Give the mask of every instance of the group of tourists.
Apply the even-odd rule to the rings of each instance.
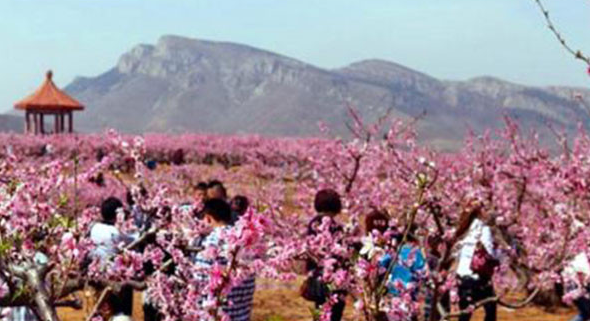
[[[369,236],[375,233],[395,239],[399,246],[394,253],[382,253],[379,263],[387,275],[386,285],[388,296],[399,296],[401,291],[411,291],[412,300],[418,301],[419,291],[424,294],[422,304],[423,320],[431,320],[431,315],[435,314],[432,320],[439,320],[441,316],[437,306],[433,306],[434,288],[432,284],[428,284],[425,275],[441,272],[448,273],[455,273],[458,281],[458,291],[460,315],[458,321],[467,321],[471,319],[474,305],[482,305],[485,312],[485,321],[495,321],[497,317],[497,302],[492,279],[501,255],[497,249],[494,234],[489,223],[492,218],[488,217],[480,204],[471,204],[459,217],[453,238],[452,256],[446,259],[439,251],[443,236],[427,236],[421,242],[416,234],[417,226],[408,226],[408,231],[397,231],[390,224],[390,217],[383,211],[375,210],[365,217],[365,233]],[[332,298],[337,297],[331,308],[331,321],[341,321],[346,302],[346,291],[338,289],[330,291],[326,285],[322,283],[322,273],[317,261],[309,260],[307,264],[308,276],[301,288],[301,295],[309,301],[313,301],[318,308]],[[330,232],[335,234],[344,231],[336,219],[342,208],[340,197],[334,190],[323,190],[316,193],[314,205],[318,215],[312,219],[308,227],[308,236],[316,233],[319,225],[326,217],[331,222]],[[576,274],[586,279],[590,278],[590,263],[585,253],[581,253],[568,263],[562,274]],[[590,286],[583,282],[577,287],[582,287],[582,294],[574,302],[580,313],[571,321],[590,321]],[[450,293],[446,292],[437,294],[438,302],[446,313],[451,312]],[[360,246],[359,255],[368,255],[370,251]],[[414,311],[408,320],[419,320],[419,314]],[[380,320],[388,320],[385,312]],[[394,261],[392,254],[398,256]]]
[[[418,291],[429,287],[423,280],[427,268],[437,272],[439,264],[446,264],[438,251],[440,240],[436,241],[433,237],[428,238],[428,244],[420,245],[415,226],[408,227],[408,231],[391,232],[388,215],[381,211],[376,210],[365,217],[365,234],[370,235],[376,232],[394,238],[399,245],[396,258],[392,257],[392,253],[383,253],[379,261],[380,265],[388,274],[386,283],[388,295],[395,296],[417,284],[425,286],[411,288],[413,298],[418,299]],[[463,214],[460,220],[455,237],[460,241],[458,247],[458,262],[456,272],[460,283],[459,287],[460,309],[467,310],[468,306],[481,300],[495,295],[491,280],[497,256],[490,227],[485,224],[481,217],[482,209],[478,207]],[[339,321],[342,317],[346,300],[346,292],[342,290],[329,291],[321,283],[321,271],[316,262],[312,261],[307,263],[309,276],[301,290],[303,297],[315,302],[318,308],[331,297],[337,296],[337,302],[332,305],[331,321]],[[332,223],[331,231],[338,234],[343,228],[335,221],[342,208],[340,197],[334,190],[321,190],[316,195],[314,205],[318,215],[309,223],[308,234],[313,234],[326,216]],[[424,319],[429,321],[431,313],[437,313],[435,307],[430,307],[433,291],[425,290],[426,298],[424,306]],[[496,320],[496,303],[492,301],[484,305],[486,317],[486,321]],[[486,256],[487,265],[492,269],[484,272],[483,268],[473,266],[474,256]],[[450,305],[449,294],[445,293],[440,300],[443,306],[448,309]],[[472,315],[466,312],[458,320],[469,321]],[[368,255],[361,246],[359,255]],[[413,321],[419,317],[414,313]],[[382,319],[387,320],[385,314]]]
[[[367,237],[374,235],[386,236],[397,245],[396,251],[378,253],[380,266],[384,272],[383,278],[387,295],[394,297],[409,291],[413,300],[421,303],[422,311],[413,311],[410,320],[417,320],[422,317],[426,320],[437,319],[441,315],[432,302],[438,302],[446,311],[450,310],[450,293],[434,293],[434,287],[428,283],[427,275],[442,271],[455,273],[458,280],[459,309],[463,312],[458,321],[468,321],[472,318],[470,306],[495,295],[492,279],[495,269],[499,264],[499,255],[495,245],[494,235],[482,206],[472,206],[461,214],[456,226],[453,242],[453,257],[445,257],[439,250],[443,241],[441,236],[429,236],[421,238],[416,234],[419,229],[411,224],[402,230],[396,230],[385,211],[375,210],[364,217],[364,232]],[[129,193],[125,204],[116,197],[105,198],[100,207],[101,219],[92,225],[89,236],[95,246],[88,259],[105,265],[120,251],[120,244],[129,244],[151,228],[151,216],[136,204],[133,196]],[[209,233],[194,240],[193,248],[206,248],[211,246],[223,249],[225,245],[224,234],[246,213],[249,206],[248,198],[238,194],[229,200],[226,188],[222,182],[215,180],[208,182],[200,182],[193,187],[193,199],[186,207],[194,214],[194,218],[210,226]],[[309,257],[305,261],[307,277],[300,289],[301,296],[314,303],[318,309],[329,301],[331,308],[330,321],[341,321],[346,304],[347,294],[346,289],[334,289],[325,284],[322,277],[323,269],[320,261],[325,258]],[[329,223],[329,233],[336,235],[345,231],[337,219],[343,208],[340,196],[335,190],[325,189],[317,192],[314,199],[315,216],[308,224],[306,234],[311,238]],[[123,286],[120,291],[104,293],[105,284],[90,284],[95,288],[96,300],[105,295],[96,314],[107,320],[129,320],[132,314],[133,300],[133,289],[129,286]],[[251,316],[255,286],[255,274],[245,278],[229,292],[224,309],[231,321],[249,321]],[[205,282],[209,276],[206,271],[216,265],[228,265],[228,258],[221,255],[214,259],[197,250],[190,256],[200,272],[196,277]],[[585,254],[579,254],[563,273],[590,275],[590,265]],[[117,215],[123,213],[130,215],[139,232],[134,235],[126,235],[116,227]],[[164,319],[157,306],[144,296],[144,321],[160,321]],[[573,321],[590,320],[590,298],[582,296],[575,301],[580,313]],[[27,308],[14,308],[11,315],[13,321],[36,320]],[[496,321],[497,302],[489,299],[483,306],[485,313],[485,321]],[[368,257],[372,255],[369,248],[360,243],[356,250],[360,256]],[[155,271],[149,264],[144,267],[144,274],[149,275]],[[47,258],[40,252],[36,260],[46,265]],[[174,265],[170,265],[164,273],[174,273]],[[142,197],[147,197],[147,191],[142,188],[140,192]],[[147,243],[155,243],[155,237],[145,239]],[[134,250],[142,251],[146,246],[141,246]],[[388,320],[384,314],[382,320]]]
[[[191,251],[213,247],[220,249],[220,255],[214,260],[202,252],[190,253],[193,263],[199,267],[198,271],[207,271],[217,264],[228,265],[228,258],[223,256],[227,252],[223,251],[226,244],[221,236],[236,223],[239,218],[246,213],[249,206],[249,201],[245,196],[237,195],[228,200],[227,190],[221,181],[213,180],[209,182],[201,182],[194,186],[194,200],[183,206],[193,213],[195,218],[206,224],[209,228],[209,233],[194,240]],[[127,207],[117,197],[110,197],[104,200],[101,205],[101,220],[93,224],[90,231],[90,239],[96,245],[89,258],[105,264],[118,253],[120,244],[130,244],[144,233],[148,233],[152,224],[153,214],[147,213],[136,204],[130,191],[127,196]],[[255,286],[255,278],[253,275],[243,280],[240,285],[233,287],[226,300],[233,303],[224,306],[224,310],[232,321],[248,321],[250,317]],[[129,320],[132,314],[133,300],[133,287],[124,285],[119,291],[107,293],[106,297],[99,306],[97,313],[105,320]],[[118,214],[122,212],[130,215],[139,232],[129,235],[122,233],[115,225]],[[151,302],[148,297],[144,295],[144,321],[159,321],[165,318],[158,310],[157,306]],[[104,284],[93,284],[97,301],[103,294]],[[194,277],[204,282],[208,280],[209,274],[202,272]],[[144,274],[149,275],[155,269],[151,266],[144,266]],[[155,237],[142,240],[145,244],[155,244]],[[147,191],[141,187],[140,192],[142,197],[147,197]],[[174,266],[170,266],[165,273],[174,273]],[[146,246],[139,246],[138,250],[142,251]]]

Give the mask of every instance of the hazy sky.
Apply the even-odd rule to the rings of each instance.
[[[47,69],[53,69],[58,86],[66,86],[76,75],[95,76],[115,65],[120,55],[138,43],[154,43],[162,34],[174,34],[203,39],[239,42],[277,52],[323,67],[340,67],[361,59],[376,58],[390,60],[441,78],[464,79],[480,75],[491,75],[526,84],[541,85],[549,84],[590,86],[590,79],[583,65],[575,61],[562,50],[547,29],[532,0],[140,0],[0,0],[0,111],[11,109],[13,103],[36,88],[42,80]],[[574,46],[590,51],[590,4],[582,1],[564,0],[544,0],[558,26]]]

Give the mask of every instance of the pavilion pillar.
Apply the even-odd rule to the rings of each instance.
[[[57,113],[55,114],[54,115],[54,134],[58,134],[60,133],[59,128],[59,114]]]
[[[40,132],[43,136],[45,134],[44,121],[44,114],[42,113],[39,114],[40,118]]]
[[[30,126],[30,113],[27,109],[25,112],[25,129],[24,127],[25,134],[30,134],[31,129]]]
[[[60,113],[59,115],[58,113],[59,130],[62,134],[64,131],[64,117],[63,113]]]
[[[34,136],[35,135],[37,135],[39,131],[39,122],[38,115],[35,111],[33,114],[34,131],[33,129]]]
[[[69,131],[69,133],[72,133],[73,131],[73,122],[72,111],[69,111],[68,114]]]

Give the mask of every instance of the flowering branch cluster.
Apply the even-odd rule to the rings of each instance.
[[[175,137],[129,137],[112,134],[62,139],[0,136],[4,157],[0,163],[0,306],[28,306],[44,321],[57,321],[56,307],[70,301],[71,295],[93,283],[114,291],[126,284],[145,291],[149,301],[169,320],[228,320],[224,308],[233,304],[227,299],[232,288],[253,276],[292,281],[300,272],[301,261],[314,260],[332,297],[319,310],[322,319],[329,318],[331,307],[343,296],[352,297],[358,317],[365,320],[404,320],[420,312],[419,297],[429,291],[442,319],[457,315],[438,303],[448,294],[455,303],[457,279],[451,267],[460,239],[457,227],[462,213],[479,206],[492,229],[501,258],[493,280],[498,296],[491,298],[509,306],[527,305],[536,293],[563,282],[582,284],[589,280],[563,279],[561,271],[571,258],[585,251],[589,243],[590,181],[590,139],[582,130],[567,153],[552,154],[540,145],[534,135],[524,136],[510,119],[504,131],[469,138],[460,152],[449,155],[417,145],[413,128],[395,120],[385,135],[380,135],[385,119],[367,126],[351,108],[354,122],[350,127],[355,137],[351,140],[298,140],[215,138],[215,148],[197,135],[180,144]],[[191,200],[191,184],[213,177],[227,182],[233,192],[246,195],[253,201],[250,209],[233,227],[220,233],[221,244],[201,246],[194,241],[212,232],[182,204]],[[105,262],[87,260],[94,247],[88,236],[93,222],[99,219],[98,203],[110,195],[122,197],[127,191],[149,220],[149,227],[139,229],[131,216],[121,212],[116,226],[124,233],[137,236],[135,242],[118,245],[118,253]],[[323,220],[313,235],[306,232],[308,222],[316,214],[312,206],[312,195],[327,187],[341,193],[344,212],[335,219],[340,228],[336,233],[331,220]],[[398,264],[413,264],[421,252],[432,257],[432,263],[408,284],[389,283],[389,276]],[[382,231],[365,231],[364,220],[373,210],[388,214],[388,224]],[[203,160],[210,155],[232,155],[241,162],[212,165]],[[205,258],[225,257],[229,262],[204,267],[195,260],[195,252]],[[157,154],[169,154],[171,148],[183,151],[183,161],[169,162]],[[503,302],[508,293],[530,293],[524,302]],[[408,242],[414,246],[403,263],[399,260]],[[43,155],[32,156],[30,151],[41,144],[45,150]],[[577,296],[575,289],[563,298],[570,300]]]

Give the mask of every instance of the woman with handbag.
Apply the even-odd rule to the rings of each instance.
[[[459,306],[462,311],[468,310],[470,306],[488,298],[495,296],[492,280],[494,270],[499,264],[496,257],[493,238],[491,228],[484,223],[482,219],[482,205],[476,205],[465,211],[461,215],[455,237],[461,240],[458,244],[460,246],[457,271],[456,272],[459,279]],[[496,321],[497,302],[489,302],[484,304],[485,316],[485,321]],[[459,317],[459,321],[469,321],[471,318],[471,313],[466,312]]]

